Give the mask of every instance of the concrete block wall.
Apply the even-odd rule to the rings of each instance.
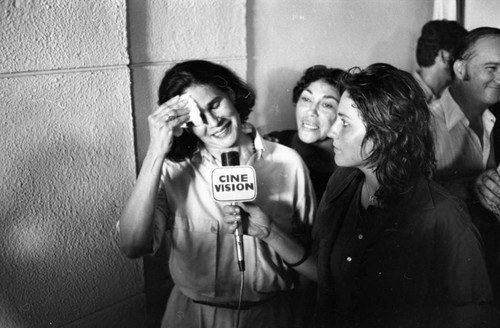
[[[188,59],[202,58],[228,65],[246,79],[246,48],[245,1],[181,0],[2,0],[0,6],[0,196],[0,327],[18,328],[43,327],[151,327],[155,323],[146,317],[146,301],[153,302],[145,293],[144,269],[149,290],[164,286],[166,253],[143,261],[126,259],[118,250],[114,225],[135,181],[136,173],[149,142],[146,117],[156,106],[156,90],[164,72],[176,62]]]
[[[131,88],[127,42],[127,9],[125,0],[0,0],[0,197],[0,327],[16,328],[71,327],[143,327],[145,322],[145,301],[142,262],[124,259],[115,242],[115,225],[121,208],[135,180],[135,166]]]

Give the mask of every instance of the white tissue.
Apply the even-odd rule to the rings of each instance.
[[[196,103],[193,98],[192,98],[188,95],[184,94],[180,96],[179,101],[187,100],[187,104],[186,106],[189,110],[190,122],[192,122],[194,126],[198,126],[203,124],[203,120],[201,118],[199,109]],[[184,124],[183,123],[182,127],[186,127],[188,125]]]

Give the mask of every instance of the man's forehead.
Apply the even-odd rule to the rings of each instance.
[[[476,41],[471,49],[471,59],[475,57],[479,57],[479,58],[487,60],[487,58],[496,61],[500,60],[500,35],[493,35],[487,36],[481,38]]]

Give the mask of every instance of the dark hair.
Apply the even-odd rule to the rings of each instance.
[[[208,85],[228,95],[232,101],[240,117],[241,122],[245,123],[255,103],[255,94],[252,88],[238,77],[233,71],[226,67],[212,62],[201,60],[191,60],[183,62],[177,64],[167,71],[161,82],[158,93],[158,104],[161,105],[173,97],[181,94],[189,87],[195,85]],[[198,138],[191,133],[184,132],[180,137],[175,137],[173,142],[172,149],[166,157],[174,161],[182,161],[192,156],[200,147]]]
[[[491,27],[480,27],[473,30],[469,31],[461,41],[459,45],[455,49],[454,56],[455,60],[468,60],[472,56],[475,43],[479,40],[485,37],[496,36],[500,37],[500,29]]]
[[[339,89],[339,81],[341,77],[345,72],[343,70],[335,68],[330,68],[326,66],[322,65],[316,65],[310,67],[305,71],[303,75],[297,82],[293,90],[292,102],[296,104],[302,92],[312,83],[319,80],[325,81],[325,82],[338,89],[340,94],[343,91]]]
[[[362,147],[370,140],[373,144],[373,150],[367,159],[369,166],[374,168],[380,187],[376,195],[383,204],[387,204],[390,199],[410,189],[417,178],[423,176],[430,179],[435,165],[432,134],[430,128],[430,113],[422,90],[411,74],[387,64],[379,63],[368,66],[365,70],[351,69],[350,74],[345,76],[341,82],[342,86],[356,105],[366,126],[366,134],[362,143]]]
[[[428,22],[422,27],[421,34],[417,42],[416,57],[418,65],[422,67],[427,67],[431,66],[435,63],[435,59],[438,54],[439,50],[445,50],[449,52],[451,57],[453,54],[454,48],[459,44],[461,40],[468,31],[456,21],[440,20],[434,20]],[[453,56],[450,61],[452,61]]]

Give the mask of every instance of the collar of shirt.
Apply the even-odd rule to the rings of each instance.
[[[438,106],[440,107],[441,114],[444,118],[446,123],[447,129],[450,130],[457,124],[461,122],[468,127],[470,123],[459,106],[452,97],[450,93],[448,87],[443,93],[441,99],[433,104],[433,107]],[[482,115],[482,119],[486,134],[489,136],[491,132],[496,119],[492,112],[487,108]],[[445,112],[444,108],[448,109]]]
[[[429,190],[429,183],[425,177],[421,176],[412,182],[412,186],[405,191],[401,193],[399,198],[388,206],[388,208],[397,208],[412,213],[416,208],[423,209],[429,209],[434,207]],[[334,173],[335,177],[340,177],[335,180],[335,184],[332,184],[334,190],[329,190],[329,194],[326,199],[327,202],[332,202],[341,197],[342,197],[346,189],[352,184],[358,185],[364,182],[364,174],[359,169],[353,168],[338,168]]]
[[[254,145],[255,149],[255,153],[251,156],[248,162],[242,165],[247,165],[252,166],[256,161],[262,157],[265,150],[263,139],[257,130],[249,123],[244,123],[241,127],[242,132],[249,135],[253,140]],[[203,148],[196,152],[193,157],[193,161],[197,161],[202,159],[202,158],[208,161],[217,166],[221,166],[221,160],[214,157],[204,148]]]
[[[439,97],[436,96],[432,90],[425,82],[420,75],[420,70],[417,70],[412,74],[415,79],[418,83],[424,92],[426,102],[429,104],[438,99]]]
[[[465,115],[451,95],[448,88],[447,88],[439,100],[433,103],[430,107],[432,112],[435,114],[443,117],[445,121],[447,130],[451,131],[457,124],[461,123],[469,129],[470,124],[469,120],[465,116]],[[483,144],[482,151],[482,161],[486,168],[486,166],[490,156],[491,148],[491,135],[496,119],[492,112],[486,108],[482,115],[483,128],[482,143]]]
[[[440,99],[432,104],[432,108],[435,112],[437,111],[439,115],[443,117],[448,131],[452,130],[454,126],[456,126],[461,121],[465,126],[469,127],[469,122],[462,111],[459,106],[452,97],[450,93],[448,87],[443,93]]]

